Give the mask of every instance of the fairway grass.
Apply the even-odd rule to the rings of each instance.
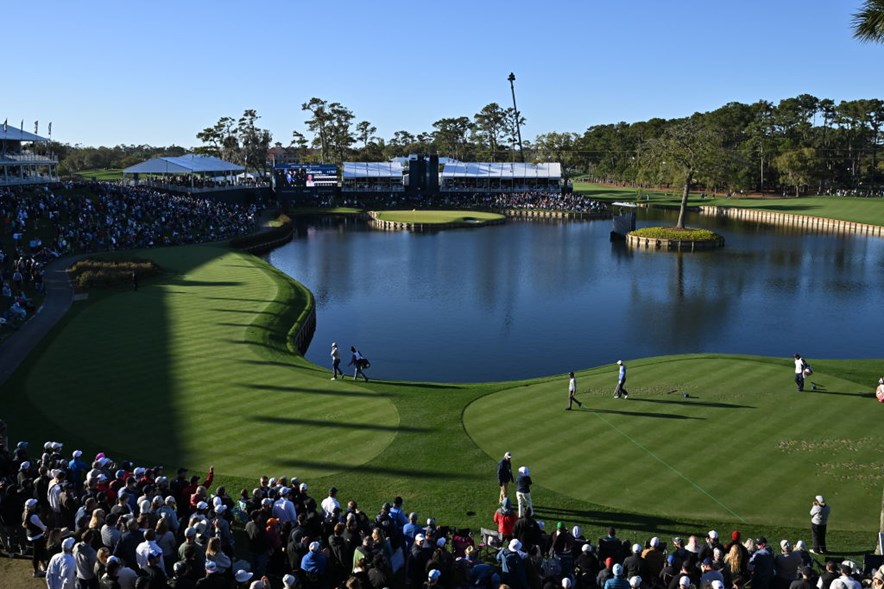
[[[436,210],[390,210],[376,212],[377,220],[401,223],[428,224],[473,223],[480,225],[492,221],[498,221],[504,219],[503,215],[492,213],[476,211]]]
[[[330,381],[330,369],[313,365],[291,352],[286,334],[312,304],[311,293],[260,259],[218,247],[196,246],[135,252],[156,261],[165,272],[134,291],[122,290],[91,294],[89,300],[76,303],[68,316],[0,389],[0,401],[12,441],[56,439],[91,456],[100,451],[147,466],[162,464],[170,474],[181,465],[198,474],[214,464],[217,482],[233,493],[256,486],[258,475],[300,477],[318,501],[332,484],[371,514],[397,494],[405,498],[404,508],[454,526],[490,527],[497,501],[496,462],[505,450],[513,451],[515,464],[532,467],[534,500],[540,519],[583,525],[587,537],[600,537],[609,525],[636,539],[737,528],[748,534],[808,540],[808,512],[813,495],[825,494],[833,506],[829,544],[844,554],[871,549],[877,532],[884,461],[878,415],[883,408],[870,395],[880,369],[880,361],[814,361],[819,392],[795,393],[790,359],[713,355],[681,356],[630,361],[629,400],[610,399],[617,371],[607,365],[578,373],[579,397],[585,409],[566,413],[567,378],[557,375],[520,382],[457,384],[384,381],[380,365],[367,371],[372,382]]]

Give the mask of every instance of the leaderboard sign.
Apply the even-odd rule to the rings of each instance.
[[[278,164],[274,166],[273,173],[274,186],[276,191],[309,191],[316,188],[331,189],[338,187],[338,169],[336,164]]]

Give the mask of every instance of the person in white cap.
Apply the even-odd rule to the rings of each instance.
[[[533,512],[533,506],[531,494],[531,486],[533,482],[530,476],[530,472],[528,466],[521,466],[518,470],[519,475],[516,482],[518,513],[520,519],[529,509]]]
[[[641,576],[636,575],[629,578],[628,583],[629,581],[629,586],[633,589],[637,589],[641,586],[642,580]]]
[[[22,518],[23,525],[26,529],[26,538],[31,545],[32,553],[33,577],[41,577],[45,576],[45,569],[47,565],[46,539],[45,535],[48,530],[47,526],[41,519],[38,512],[38,503],[37,499],[30,498],[25,503],[25,509]],[[43,568],[41,571],[41,564]]]
[[[512,539],[509,544],[499,551],[496,558],[501,567],[503,583],[509,585],[511,589],[528,589],[529,585],[527,575],[525,561],[525,553],[521,552],[522,546],[520,541],[516,539]]]
[[[336,380],[338,375],[340,374],[342,381],[344,377],[344,373],[340,369],[340,365],[341,359],[337,344],[333,342],[331,345],[331,351],[330,355],[332,359],[333,365],[333,375],[330,380]]]
[[[498,478],[500,489],[500,491],[498,503],[501,503],[508,495],[508,484],[515,481],[512,472],[512,454],[508,451],[504,453],[502,460],[498,464]]]
[[[45,576],[48,589],[76,589],[76,562],[72,552],[76,541],[72,536],[64,540],[61,545],[62,551],[51,558],[47,567]]]
[[[72,460],[69,461],[68,466],[68,475],[69,479],[78,491],[81,490],[84,481],[85,473],[89,471],[89,466],[82,459],[82,450],[75,450],[72,454]]]
[[[618,360],[617,365],[619,366],[618,373],[618,381],[614,396],[616,398],[628,398],[628,392],[625,388],[627,369],[625,364],[622,360]]]
[[[810,512],[811,520],[812,542],[812,548],[810,552],[816,554],[827,554],[826,537],[827,523],[831,509],[822,495],[817,495],[814,499]]]

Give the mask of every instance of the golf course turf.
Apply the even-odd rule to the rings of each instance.
[[[538,518],[583,525],[587,537],[598,538],[610,524],[636,539],[734,529],[770,537],[809,540],[809,507],[814,494],[824,494],[833,506],[829,546],[838,553],[861,552],[874,546],[884,475],[878,404],[871,393],[880,369],[880,361],[813,361],[818,391],[794,392],[791,359],[720,355],[697,355],[629,360],[629,400],[611,399],[616,372],[610,365],[576,373],[583,409],[566,413],[567,379],[560,375],[513,383],[449,384],[383,381],[383,365],[367,371],[372,382],[330,381],[330,369],[313,365],[291,352],[286,336],[312,303],[310,292],[258,258],[211,245],[136,252],[159,263],[164,274],[143,283],[136,293],[126,289],[94,293],[74,309],[0,391],[11,440],[62,440],[66,453],[80,447],[88,457],[100,451],[147,466],[162,464],[171,475],[179,465],[197,473],[215,465],[217,482],[233,493],[255,486],[260,475],[301,477],[318,501],[333,484],[343,500],[355,497],[370,515],[396,494],[405,497],[405,509],[455,526],[489,527],[497,499],[496,462],[505,450],[513,451],[515,465],[531,466]]]

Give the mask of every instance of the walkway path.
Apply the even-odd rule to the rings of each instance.
[[[0,343],[0,385],[6,381],[66,313],[74,300],[74,292],[65,269],[86,255],[75,255],[53,260],[45,267],[44,284],[46,289],[44,301],[34,316],[27,321],[16,331]]]

